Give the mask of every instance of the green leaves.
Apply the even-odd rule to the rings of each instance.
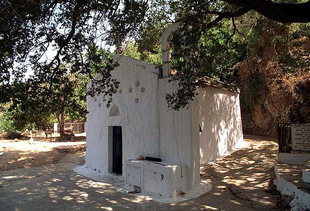
[[[190,102],[195,99],[195,92],[199,85],[198,81],[206,77],[215,80],[223,82],[225,86],[234,89],[238,88],[238,77],[235,72],[230,69],[233,65],[242,60],[245,56],[246,45],[243,41],[230,36],[229,29],[229,24],[225,23],[221,23],[216,27],[206,30],[202,27],[199,27],[194,20],[193,23],[187,21],[179,31],[175,33],[173,40],[172,68],[178,71],[173,77],[173,79],[178,81],[178,90],[174,93],[167,96],[168,103],[173,108],[178,110],[188,106]]]
[[[90,48],[89,54],[87,61],[90,64],[91,72],[88,76],[91,78],[90,82],[90,86],[87,91],[87,94],[93,97],[97,96],[101,94],[103,95],[103,101],[107,101],[107,107],[109,107],[112,101],[112,95],[118,91],[119,85],[119,81],[113,79],[111,73],[119,64],[111,53],[102,49]]]
[[[131,41],[135,38],[134,46],[128,46],[126,53],[153,64],[161,64],[161,49],[159,45],[160,36],[169,22],[180,22],[182,26],[179,31],[175,33],[172,46],[172,66],[177,72],[173,79],[178,80],[179,88],[177,92],[167,97],[170,105],[175,108],[179,109],[186,106],[195,96],[195,91],[199,85],[196,81],[203,77],[207,77],[224,82],[226,86],[235,88],[239,82],[235,72],[230,70],[233,65],[244,58],[247,52],[245,38],[251,33],[257,14],[249,14],[232,24],[230,18],[242,16],[250,10],[235,6],[219,0],[156,0],[152,1],[132,0],[109,1],[105,0],[90,1],[74,0],[67,1],[61,0],[32,1],[8,0],[0,4],[0,101],[18,101],[10,86],[19,91],[33,89],[45,99],[52,96],[52,89],[64,81],[68,74],[77,74],[88,77],[93,81],[94,86],[90,88],[89,94],[93,96],[103,93],[109,105],[111,98],[118,88],[118,82],[111,78],[111,71],[118,65],[107,52],[101,52],[97,51],[96,43],[103,41],[108,44],[114,45],[119,49],[125,41]],[[294,36],[301,36],[309,31],[305,30],[301,35],[298,31]],[[289,53],[283,56],[283,61],[288,61]],[[301,64],[296,60],[291,60],[291,64]],[[22,83],[26,84],[28,89],[19,87]],[[248,42],[255,41],[256,35]],[[238,29],[246,24],[250,26]],[[65,82],[66,86],[71,86],[70,83]],[[28,93],[32,98],[34,94]],[[71,92],[68,88],[65,92]]]

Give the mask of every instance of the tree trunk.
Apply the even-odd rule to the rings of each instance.
[[[64,112],[60,114],[58,118],[59,124],[59,131],[60,137],[64,137],[65,135],[65,129],[64,131],[65,125],[65,114]]]
[[[120,54],[120,56],[123,52],[123,48],[122,43],[123,38],[122,40],[118,35],[116,41],[116,42],[115,46],[116,44],[116,51],[115,49],[116,54]]]

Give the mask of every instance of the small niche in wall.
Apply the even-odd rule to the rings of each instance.
[[[200,123],[199,126],[199,133],[200,135],[203,131],[203,129]]]
[[[135,85],[137,87],[141,86],[140,85],[140,81],[137,81]]]
[[[135,101],[135,103],[138,103],[139,102],[139,98],[136,98]]]
[[[119,109],[117,105],[113,105],[110,110],[109,115],[111,117],[115,116],[119,116],[120,114],[120,113]]]
[[[141,90],[142,93],[146,92],[145,91],[145,87],[142,87]]]
[[[132,93],[133,89],[131,86],[129,89],[129,93]]]

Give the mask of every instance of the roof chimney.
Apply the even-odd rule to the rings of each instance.
[[[170,53],[169,51],[170,47],[170,43],[172,39],[173,35],[174,32],[179,28],[180,24],[178,23],[173,23],[175,24],[170,24],[163,33],[161,37],[161,45],[163,53],[162,55],[163,67],[163,78],[168,77],[171,75],[170,64]]]

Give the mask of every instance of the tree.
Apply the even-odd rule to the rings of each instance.
[[[129,29],[135,28],[142,21],[147,6],[145,1],[126,1],[122,3],[115,1],[90,1],[78,0],[66,1],[58,0],[36,1],[11,1],[8,0],[0,2],[0,85],[1,100],[8,100],[15,101],[11,97],[9,87],[18,85],[20,81],[24,81],[27,86],[33,86],[35,89],[39,87],[46,97],[52,96],[52,88],[55,83],[59,83],[59,78],[64,77],[66,73],[60,69],[62,64],[68,64],[68,71],[73,74],[79,74],[86,75],[96,81],[93,77],[91,68],[94,63],[98,61],[96,56],[87,57],[84,55],[94,55],[94,43],[109,29],[109,34],[115,38],[107,40],[110,44],[115,44],[125,39],[125,35],[129,33]],[[114,83],[102,83],[100,87],[113,93]],[[101,71],[102,78],[106,78],[109,74],[105,71]],[[25,75],[32,71],[32,73],[25,79]],[[40,87],[40,84],[48,84],[48,86]]]
[[[245,6],[226,4],[227,1],[205,1],[201,2],[195,1],[183,1],[182,4],[177,4],[174,9],[179,14],[177,17],[181,24],[173,39],[173,49],[172,58],[178,71],[172,78],[178,81],[178,87],[177,91],[171,94],[167,95],[168,104],[175,109],[179,109],[188,106],[190,101],[194,99],[196,94],[196,90],[204,80],[203,77],[208,76],[209,78],[223,81],[225,86],[231,86],[228,88],[235,88],[239,78],[230,69],[234,64],[245,58],[246,54],[247,37],[252,31],[249,27],[247,32],[241,32],[239,26],[243,18],[247,21],[260,18],[252,9],[263,14],[262,11],[258,11],[258,7],[252,7],[246,3],[255,1],[248,1],[229,1],[229,3],[243,2]],[[290,22],[301,22],[306,21],[306,17],[299,19],[292,18]],[[287,22],[290,21],[280,16],[276,21]],[[278,5],[293,6],[292,4],[274,4]],[[222,60],[217,60],[217,55],[222,56]],[[262,5],[266,1],[261,1]],[[289,17],[287,13],[284,17]],[[214,50],[212,46],[217,46]],[[226,31],[224,28],[231,29]],[[219,32],[214,34],[215,30]]]
[[[9,104],[2,104],[0,107],[1,108],[0,117],[0,132],[1,134],[6,133],[12,133],[17,131],[17,129],[15,125],[15,123],[12,119],[12,114],[13,113],[8,111]]]
[[[54,83],[52,89],[51,97],[47,99],[45,106],[46,106],[50,113],[55,115],[58,121],[59,125],[59,132],[61,137],[65,137],[65,132],[64,127],[68,116],[74,117],[80,119],[85,120],[86,114],[86,87],[87,81],[83,78],[79,77],[79,75],[75,74],[71,74],[67,73],[64,77],[62,76],[58,78],[58,83]]]
[[[40,86],[34,89],[21,81],[18,85],[12,86],[11,90],[13,101],[4,114],[9,115],[9,119],[12,123],[10,128],[20,131],[27,129],[32,130],[41,130],[46,131],[51,128],[53,122],[58,121],[60,130],[59,131],[61,137],[65,136],[64,125],[69,115],[73,121],[74,119],[85,120],[86,116],[86,86],[88,80],[75,74],[62,75],[58,78],[58,83],[54,83],[50,93],[50,97],[45,97],[45,88],[49,86],[49,84],[40,84]],[[16,90],[18,86],[19,90]]]
[[[185,96],[189,98],[181,101],[183,105],[191,99],[197,86],[194,82],[201,76],[194,62],[197,57],[193,54],[202,43],[200,38],[214,27],[220,27],[223,20],[231,19],[235,32],[237,30],[233,20],[253,10],[266,17],[283,23],[300,22],[309,22],[310,1],[304,2],[295,1],[291,3],[275,3],[268,0],[198,0],[192,1],[156,0],[152,1],[140,0],[107,1],[103,0],[92,1],[88,0],[54,0],[38,1],[6,0],[0,2],[0,100],[5,101],[10,100],[14,102],[18,100],[11,97],[10,87],[19,86],[19,82],[23,81],[29,87],[40,90],[45,98],[51,97],[54,84],[60,83],[59,78],[65,78],[66,72],[61,70],[60,65],[69,64],[68,69],[69,73],[86,75],[94,81],[90,94],[94,95],[102,92],[109,103],[111,95],[116,92],[118,86],[116,81],[112,79],[110,72],[118,65],[111,59],[106,59],[104,66],[95,64],[100,62],[98,55],[95,55],[95,46],[99,39],[103,38],[108,44],[119,46],[127,37],[136,35],[136,29],[146,24],[156,13],[151,11],[168,11],[170,15],[166,16],[180,22],[182,26],[177,34],[179,35],[178,42],[180,48],[174,56],[181,62],[190,60],[193,62],[182,65],[189,68],[185,71],[179,70],[175,79],[179,80],[183,88],[189,89]],[[98,71],[98,77],[94,78],[92,72],[92,66],[100,66],[102,71]],[[25,78],[25,74],[32,70],[33,74]],[[180,102],[172,97],[170,102]],[[169,20],[165,20],[163,24],[167,24]],[[184,95],[174,95],[179,98]]]

